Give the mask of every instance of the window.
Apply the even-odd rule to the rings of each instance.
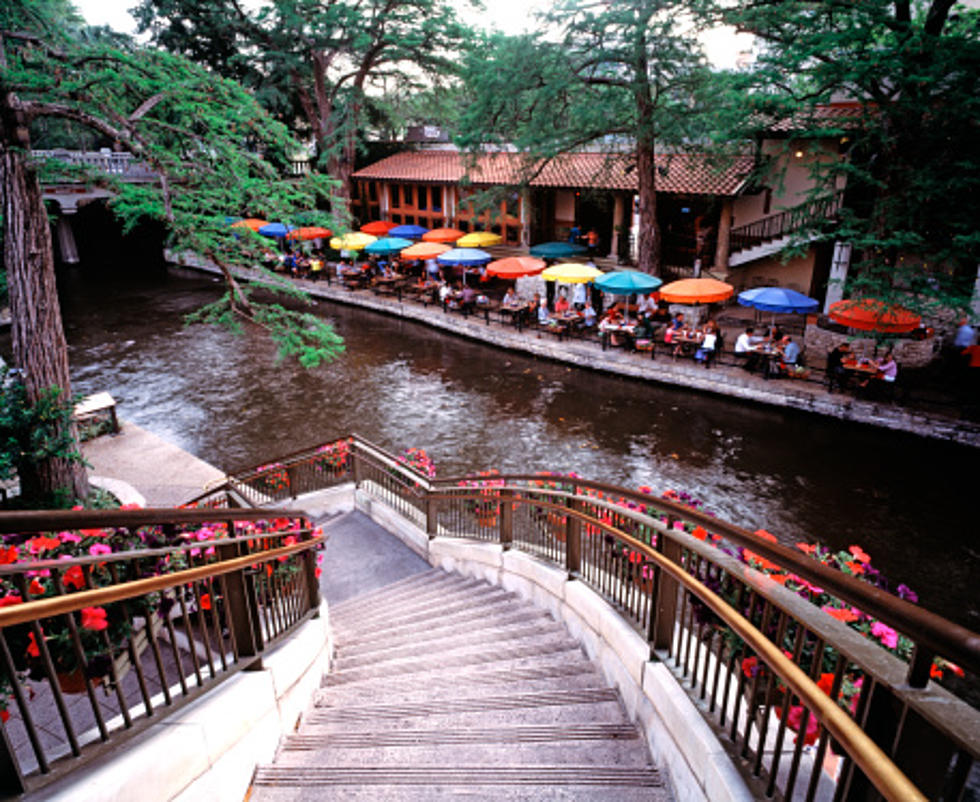
[[[411,185],[406,185],[403,187],[404,201],[404,205],[409,206],[413,205],[413,189]]]
[[[517,218],[519,214],[519,197],[518,193],[513,193],[506,199],[506,215]]]
[[[411,215],[406,215],[404,219],[406,225],[414,225],[415,223],[415,217]]]
[[[417,207],[420,210],[426,210],[428,207],[427,201],[429,189],[423,186],[419,186],[417,192],[418,196]]]
[[[468,219],[459,219],[457,222],[456,228],[464,232],[464,233],[469,232],[470,228],[470,223]]]
[[[399,186],[395,184],[390,185],[391,199],[390,203],[393,208],[397,208],[401,206],[400,199]]]
[[[431,187],[431,207],[434,212],[442,212],[442,187]]]
[[[402,218],[400,214],[395,214],[391,215],[392,222],[393,222],[397,224],[401,224],[402,222]]]
[[[378,186],[376,182],[370,181],[372,182],[368,182],[369,197],[371,201],[377,201],[378,197],[378,193],[377,190]]]

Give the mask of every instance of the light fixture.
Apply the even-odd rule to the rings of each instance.
[[[804,154],[802,150],[799,150],[795,151],[795,157],[799,159],[800,158],[802,158]]]

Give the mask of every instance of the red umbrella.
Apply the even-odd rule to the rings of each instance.
[[[429,242],[454,243],[465,235],[465,232],[452,228],[439,228],[427,232],[422,235],[422,240]]]
[[[921,320],[920,316],[902,307],[871,298],[859,298],[839,301],[831,305],[828,312],[830,318],[836,322],[851,328],[864,331],[874,331],[884,333],[901,333],[910,332],[919,327]]]
[[[528,256],[519,257],[508,257],[496,260],[488,264],[486,270],[487,274],[507,279],[512,279],[539,274],[547,267],[544,260]]]
[[[380,220],[367,223],[360,228],[361,232],[380,237],[386,235],[391,229],[396,227],[397,224],[387,221],[382,221]]]
[[[332,236],[332,232],[327,228],[316,226],[311,226],[307,227],[301,227],[294,229],[286,234],[287,239],[312,240],[317,239],[328,238]]]

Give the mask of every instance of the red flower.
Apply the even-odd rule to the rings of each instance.
[[[860,547],[856,545],[851,545],[848,550],[855,560],[861,563],[870,563],[870,556]]]
[[[702,526],[696,526],[691,533],[692,536],[699,540],[704,541],[707,536],[707,532]]]
[[[200,597],[200,608],[203,610],[210,610],[212,607],[211,598],[210,594],[206,593]]]
[[[21,596],[17,594],[10,594],[0,599],[0,608],[23,603],[23,600]]]
[[[860,561],[855,560],[845,562],[845,566],[855,575],[860,575],[864,573],[864,566]]]
[[[321,577],[322,573],[322,569],[320,567],[316,567],[315,570],[315,577],[317,578]]]
[[[81,609],[81,627],[94,631],[102,631],[108,628],[107,614],[104,608],[98,607],[90,607]]]
[[[930,678],[938,680],[943,678],[943,671],[941,667],[937,664],[933,663],[930,668]]]
[[[0,547],[0,565],[13,563],[17,561],[18,557],[18,550],[14,545],[9,547]]]
[[[760,538],[769,542],[776,543],[778,539],[774,535],[763,529],[758,529],[754,534]]]
[[[760,669],[757,658],[753,656],[742,660],[741,667],[744,675],[748,678],[752,678],[756,676]]]
[[[810,714],[807,720],[806,727],[806,731],[804,735],[804,745],[811,745],[816,742],[819,734],[819,725],[814,715]],[[804,708],[801,706],[794,706],[790,708],[787,718],[787,724],[789,728],[799,732],[800,726],[802,722]]]
[[[782,573],[774,573],[769,575],[769,578],[773,581],[781,585],[785,585],[786,581],[789,579],[789,575]]]
[[[817,683],[818,687],[826,694],[830,697],[834,681],[834,675],[831,673],[822,673],[818,682]]]
[[[966,675],[963,669],[957,665],[947,661],[946,666],[949,670],[957,676],[962,678]]]
[[[835,608],[825,604],[821,609],[830,616],[845,623],[849,623],[858,620],[859,616],[849,608]]]
[[[40,651],[33,632],[29,633],[29,643],[27,647],[26,653],[29,657],[33,657],[35,658],[40,657]]]
[[[0,711],[0,721],[5,723],[9,720],[11,715],[8,710],[4,709]]]
[[[37,578],[33,578],[30,584],[29,590],[32,595],[43,595],[45,592],[45,588],[43,584]]]
[[[800,542],[795,544],[798,549],[809,555],[811,555],[817,551],[818,547],[816,544],[808,544]]]
[[[80,590],[85,587],[84,575],[80,566],[76,565],[69,568],[65,573],[62,580],[65,586]]]
[[[27,542],[27,544],[32,554],[37,554],[44,551],[62,546],[61,540],[57,538],[53,538],[42,536],[38,536]]]

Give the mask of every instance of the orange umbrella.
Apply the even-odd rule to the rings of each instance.
[[[547,263],[543,260],[528,256],[508,257],[496,260],[488,264],[486,270],[487,274],[507,279],[514,279],[525,276],[537,275],[545,269]]]
[[[442,243],[434,242],[426,242],[422,241],[412,245],[402,250],[400,253],[402,257],[410,259],[427,259],[434,258],[450,250],[450,246]]]
[[[268,224],[269,223],[265,220],[254,218],[248,218],[237,221],[230,226],[233,228],[248,228],[254,231],[258,231],[258,229]]]
[[[871,298],[860,298],[838,301],[830,306],[828,313],[832,320],[853,329],[886,333],[902,333],[914,331],[922,321],[920,316],[902,307]]]
[[[439,228],[427,232],[422,235],[422,240],[428,242],[454,243],[465,235],[464,232],[453,228]]]
[[[393,228],[395,228],[397,224],[387,221],[379,221],[370,222],[360,227],[361,232],[377,236],[384,236]]]
[[[301,227],[294,229],[286,234],[286,239],[312,240],[317,239],[328,238],[332,236],[332,232],[326,228],[318,226],[311,226],[307,227]]]
[[[711,278],[693,278],[675,281],[662,286],[658,290],[662,299],[672,303],[691,304],[711,303],[728,299],[734,292],[734,286]]]

